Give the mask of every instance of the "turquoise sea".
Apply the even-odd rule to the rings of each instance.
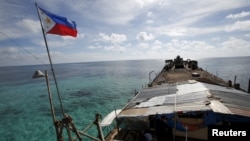
[[[164,64],[164,60],[133,60],[129,61],[115,61],[97,62],[79,63],[57,64],[53,65],[57,80],[60,94],[61,94],[64,111],[72,117],[77,129],[82,130],[94,121],[96,113],[100,113],[103,117],[113,110],[121,108],[134,96],[135,92],[146,86],[150,78],[155,77],[157,73],[161,70]],[[45,78],[32,79],[33,71],[40,70],[42,71],[49,70],[49,80],[54,104],[56,112],[56,118],[61,119],[62,115],[55,85],[49,65],[32,65],[28,66],[18,66],[0,67],[0,118],[0,141],[56,141],[55,130],[52,121]],[[250,57],[233,57],[231,58],[211,58],[198,60],[200,67],[226,80],[230,80],[234,81],[235,75],[237,76],[236,82],[240,84],[243,89],[247,90],[250,73]],[[96,127],[94,126],[87,132],[96,137]],[[154,71],[150,77],[149,74],[150,71]],[[66,134],[66,129],[63,133]],[[84,140],[88,140],[86,137]]]

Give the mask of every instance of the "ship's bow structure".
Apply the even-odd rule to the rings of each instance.
[[[166,124],[170,127],[171,131],[172,140],[209,140],[211,133],[211,129],[234,129],[234,127],[246,127],[250,125],[250,94],[239,88],[234,86],[231,81],[225,81],[210,73],[198,67],[198,62],[190,59],[184,60],[178,55],[174,60],[165,60],[165,65],[161,71],[147,87],[138,92],[134,98],[122,109],[116,114],[117,130],[116,135],[112,135],[114,140],[141,140],[146,130],[151,134],[153,139],[157,140],[158,130],[157,123],[162,117],[166,117],[167,121]]]

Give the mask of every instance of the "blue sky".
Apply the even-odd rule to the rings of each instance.
[[[0,66],[11,65],[45,64],[49,63],[39,20],[35,5],[35,1],[42,8],[55,14],[66,17],[76,22],[78,33],[77,38],[47,34],[47,39],[53,63],[82,62],[96,61],[119,60],[152,59],[171,59],[179,55],[185,58],[195,59],[213,57],[250,56],[250,0],[142,0],[74,0],[70,1],[60,0],[0,0]]]

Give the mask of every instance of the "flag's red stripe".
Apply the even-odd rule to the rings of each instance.
[[[75,37],[77,36],[77,30],[71,28],[65,25],[61,24],[56,24],[52,29],[47,32],[47,33],[61,35],[65,36],[68,35]]]

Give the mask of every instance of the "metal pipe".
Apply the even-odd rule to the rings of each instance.
[[[91,126],[92,128],[93,123],[89,125],[86,127],[86,128],[81,131],[82,132],[86,132]]]
[[[55,112],[54,111],[54,107],[52,101],[52,97],[49,83],[48,74],[47,70],[45,70],[45,75],[47,87],[49,97],[49,101],[50,105],[51,113],[53,121],[53,125],[54,124],[57,136],[57,140],[59,141],[63,141],[63,138],[59,132],[56,122]]]
[[[60,104],[63,117],[65,116],[64,108],[63,108],[61,95],[60,95],[58,86],[55,74],[53,67],[52,59],[51,59],[49,50],[47,40],[45,35],[44,30],[41,19],[39,12],[37,3],[35,3],[35,4],[37,11],[40,23],[42,30],[43,35],[45,44],[47,51],[48,56],[51,68],[51,69],[53,76],[56,87],[57,92]]]
[[[152,80],[151,79],[151,73],[155,72],[154,71],[150,71],[152,72],[149,72],[149,82],[150,84]]]
[[[80,130],[79,133],[80,134],[89,138],[96,141],[101,141],[101,140],[90,135],[82,132]]]
[[[52,97],[50,87],[48,77],[48,73],[46,69],[45,71],[46,81],[47,87],[49,98],[50,105],[52,117],[53,119],[54,124],[56,120],[55,121],[55,116],[54,107],[52,101]]]
[[[102,130],[99,122],[101,115],[97,113],[96,116],[95,124],[97,125],[98,135],[98,136],[101,141],[105,141],[104,138]]]
[[[236,83],[237,75],[235,75],[234,82],[234,86]]]

